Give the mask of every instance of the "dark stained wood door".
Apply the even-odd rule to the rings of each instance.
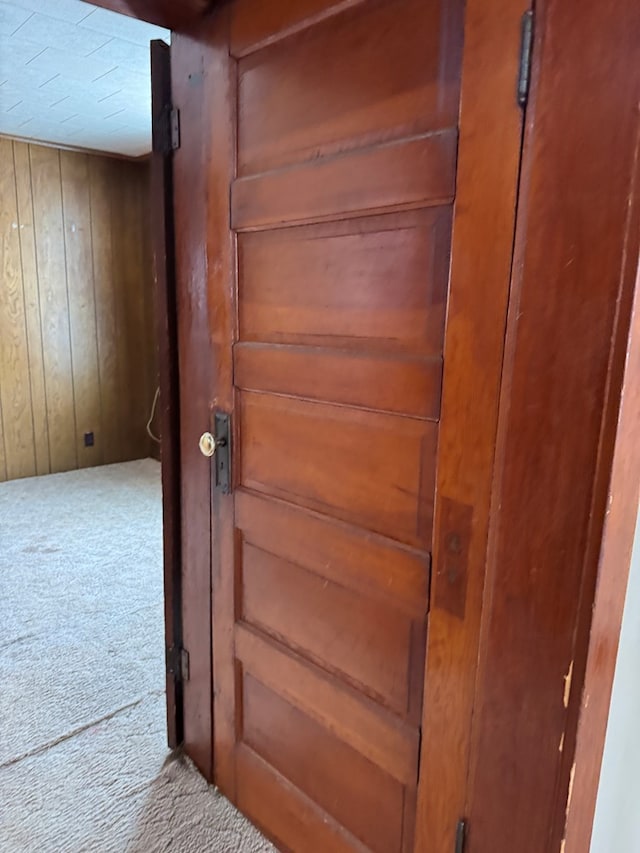
[[[235,0],[213,16],[206,74],[210,80],[209,247],[210,335],[213,347],[212,409],[232,416],[233,489],[229,495],[213,490],[213,548],[214,773],[218,786],[282,847],[296,851],[407,851],[413,848],[445,321],[455,183],[463,4],[457,0],[364,0],[360,2]]]

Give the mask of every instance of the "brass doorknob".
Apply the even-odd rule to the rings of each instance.
[[[204,432],[199,439],[199,448],[202,454],[206,457],[212,457],[216,451],[217,443],[213,435],[209,432]]]

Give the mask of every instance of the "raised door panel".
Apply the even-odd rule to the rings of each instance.
[[[413,546],[428,548],[431,534],[437,430],[434,424],[425,421],[272,395],[242,392],[239,415],[241,438],[239,484],[253,490],[278,496],[295,504],[320,511]]]
[[[442,205],[453,201],[455,177],[456,133],[450,129],[405,140],[397,141],[320,160],[315,163],[301,163],[287,168],[241,178],[234,182],[231,194],[231,214],[233,227],[237,229],[261,228],[289,223],[336,219],[360,215],[367,210],[380,211],[388,209]]]
[[[238,490],[236,494],[236,524],[243,540],[334,581],[344,584],[364,595],[390,602],[416,619],[422,620],[427,608],[429,579],[429,555],[357,527],[273,498]]]
[[[242,740],[254,751],[366,845],[368,849],[381,853],[399,849],[402,835],[403,786],[323,726],[246,673],[243,678]]]
[[[442,367],[441,358],[398,357],[387,354],[363,354],[347,350],[244,344],[235,348],[235,379],[238,387],[244,390],[263,391],[321,400],[327,400],[355,407],[407,414],[436,421],[439,413]]]
[[[250,545],[244,543],[241,549],[242,558],[241,599],[239,618],[280,640],[321,666],[340,675],[377,701],[403,716],[407,714],[410,695],[410,670],[412,646],[412,622],[407,615],[379,601],[368,599],[355,591]]]
[[[284,849],[309,853],[367,853],[368,848],[318,805],[269,763],[244,744],[239,744],[236,754],[237,795],[236,800],[238,807],[253,819],[260,827],[280,844],[287,844]]]
[[[286,39],[242,59],[238,68],[238,175],[253,174],[397,139],[420,135],[455,125],[458,105],[456,80],[447,80],[448,42],[441,37],[446,21],[446,4],[413,0],[373,1],[346,10],[338,20],[321,21],[293,39]]]
[[[352,219],[346,221],[238,234],[239,296],[239,336],[242,341],[333,346],[362,350],[374,346],[377,351],[402,352],[435,357],[442,353],[450,244],[450,209],[440,208]]]
[[[308,660],[279,643],[264,638],[260,632],[242,624],[236,630],[236,652],[244,670],[249,672],[264,685],[272,689],[337,735],[399,782],[409,786],[415,781],[418,744],[417,732],[414,727],[403,722],[373,702],[363,701],[360,692],[315,665],[309,665]]]

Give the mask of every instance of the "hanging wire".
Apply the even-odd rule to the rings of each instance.
[[[152,423],[154,419],[155,415],[156,408],[159,397],[160,391],[160,387],[158,386],[155,393],[151,409],[151,413],[148,421],[146,426],[146,430],[150,438],[154,441],[159,444],[161,443],[161,439],[154,434],[152,430]]]

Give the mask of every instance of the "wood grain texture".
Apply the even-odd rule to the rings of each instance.
[[[359,351],[370,350],[436,357],[442,355],[449,266],[451,210],[446,207],[367,217],[315,225],[238,234],[239,314],[239,336],[241,341],[340,347]]]
[[[599,557],[598,574],[584,683],[580,704],[575,753],[575,769],[571,794],[565,806],[565,827],[566,853],[578,853],[589,848],[594,816],[622,623],[637,514],[640,477],[640,316],[640,265],[638,261],[638,239],[640,235],[640,171],[636,171],[634,201],[629,222],[630,245],[623,275],[636,280],[629,338],[624,346],[624,327],[619,337],[619,344],[613,365],[612,377],[617,389],[623,361],[624,374],[620,407],[616,426],[614,451],[610,482],[606,494],[607,511]],[[626,325],[626,311],[622,319]]]
[[[315,667],[311,668],[295,654],[244,626],[239,626],[236,633],[236,653],[245,670],[254,674],[262,683],[278,692],[328,728],[396,779],[406,785],[413,785],[416,774],[418,747],[418,737],[414,728],[403,724],[371,703],[363,700],[361,695]]]
[[[27,476],[35,470],[35,453],[28,360],[24,355],[28,351],[18,214],[12,142],[0,139],[0,233],[2,257],[1,261],[0,316],[0,404],[2,411],[4,450],[6,462],[6,474],[9,479]]]
[[[311,717],[265,686],[245,672],[242,685],[242,720],[243,742],[366,845],[373,853],[396,853],[401,847],[403,800],[403,788],[401,784]],[[309,753],[314,756],[313,761],[308,760]]]
[[[89,162],[89,182],[91,202],[91,237],[96,317],[96,336],[98,355],[103,441],[102,448],[104,462],[110,464],[123,458],[123,441],[121,420],[119,413],[123,400],[118,362],[119,340],[116,304],[114,265],[114,249],[112,239],[112,203],[113,183],[112,172],[118,167],[106,158],[90,157]]]
[[[29,374],[31,387],[31,399],[33,422],[33,434],[39,438],[35,440],[36,474],[40,475],[49,473],[51,469],[49,447],[49,430],[47,417],[43,343],[41,333],[41,317],[36,256],[36,240],[31,181],[29,144],[14,141],[13,146],[21,254],[25,317],[27,332]]]
[[[420,652],[411,648],[412,634],[407,614],[390,607],[384,602],[368,599],[345,586],[287,561],[245,542],[242,546],[242,574],[238,618],[277,639],[326,670],[336,672],[377,702],[403,717],[408,713],[410,695],[410,664],[412,655]]]
[[[190,157],[176,153],[176,217],[187,239],[206,246],[206,270],[187,263],[179,287],[187,334],[183,406],[194,422],[204,392],[211,407],[233,416],[233,493],[213,492],[212,593],[214,776],[219,787],[289,849],[312,849],[321,836],[329,849],[412,850],[418,772],[387,773],[394,762],[388,738],[383,750],[372,725],[363,740],[351,734],[361,706],[396,720],[417,743],[422,699],[440,385],[456,157],[462,2],[373,0],[361,4],[334,3],[336,15],[323,8],[285,41],[274,31],[271,45],[237,62],[230,56],[229,15],[250,13],[234,3],[220,5],[192,42],[178,37],[171,51],[202,52],[202,61],[173,68],[177,107],[199,101],[189,132]],[[295,668],[281,668],[285,683],[266,683],[239,658],[237,641],[247,629],[295,659],[305,672],[294,691]],[[327,678],[353,699],[342,727],[310,709],[321,692]],[[201,560],[206,551],[206,524],[184,515],[191,537],[184,550]],[[195,495],[197,433],[189,440],[194,459],[182,469]],[[322,86],[318,57],[340,85]],[[278,5],[286,18],[293,10],[285,0],[264,11],[267,19]],[[206,242],[197,215],[204,198]],[[192,177],[204,155],[205,180]],[[194,295],[203,307],[197,319],[191,315]],[[195,513],[207,506],[200,489]],[[205,311],[209,335],[200,338]],[[191,624],[195,638],[206,626]]]
[[[234,374],[237,386],[244,390],[263,391],[338,403],[373,410],[401,413],[436,421],[439,413],[442,367],[441,358],[425,359],[361,354],[343,350],[263,345],[240,344],[235,347]]]
[[[2,215],[2,255],[3,283],[0,308],[0,417],[3,429],[1,479],[22,477],[147,456],[150,449],[145,427],[152,396],[148,322],[144,307],[150,282],[150,259],[144,251],[147,223],[143,217],[144,165],[1,139],[0,196]],[[127,232],[126,271],[121,268],[113,250],[114,232]],[[84,432],[94,432],[95,447],[84,447]],[[126,205],[120,205],[117,194],[126,182]],[[121,318],[117,314],[118,299],[126,307]]]
[[[148,185],[149,191],[150,250],[152,259],[152,312],[155,323],[157,350],[158,387],[157,414],[153,427],[161,442],[157,447],[160,452],[163,505],[163,562],[165,649],[183,647],[183,603],[181,550],[182,546],[180,473],[180,411],[173,191],[173,158],[158,141],[158,134],[167,105],[171,100],[171,48],[162,40],[153,40],[151,46],[152,121],[153,142]],[[166,685],[167,739],[170,748],[175,749],[184,741],[184,687],[182,680],[167,672]]]
[[[238,100],[238,175],[245,176],[319,158],[456,126],[459,91],[455,75],[447,80],[448,40],[442,36],[446,4],[421,0],[397,0],[393,3],[363,3],[341,14],[339,28],[329,19],[309,28],[304,34],[255,53],[239,63]],[[291,103],[304,103],[303,110],[291,110]]]
[[[175,214],[175,255],[179,362],[181,534],[182,538],[181,571],[183,641],[190,654],[190,680],[184,684],[184,749],[209,781],[213,781],[213,725],[211,623],[212,605],[211,584],[211,485],[210,464],[197,449],[200,435],[210,427],[212,347],[209,334],[208,271],[216,269],[216,264],[209,261],[207,247],[207,223],[204,191],[206,168],[205,128],[211,126],[209,98],[214,97],[206,89],[204,71],[211,54],[204,31],[199,38],[178,34],[171,42],[171,79],[173,104],[180,110],[182,127],[181,146],[173,155],[173,190]],[[214,132],[223,133],[217,121]],[[215,187],[211,198],[218,199]]]
[[[431,536],[437,431],[436,426],[427,421],[265,394],[242,392],[240,400],[239,423],[244,436],[238,483],[259,492],[279,496],[296,505],[316,510],[387,536],[405,544],[428,550]]]
[[[101,397],[98,358],[92,248],[92,218],[91,213],[88,156],[60,151],[62,199],[64,222],[64,245],[72,362],[74,403],[76,422],[76,450],[79,468],[104,462],[103,444],[100,440],[93,448],[84,446],[84,432],[95,430],[100,438],[102,431]]]
[[[453,225],[451,269],[445,347],[434,530],[433,565],[426,666],[420,779],[416,828],[416,853],[454,850],[457,823],[465,814],[466,789],[471,751],[471,731],[492,482],[497,417],[512,256],[521,140],[522,116],[514,97],[521,18],[527,5],[521,0],[503,0],[489,5],[483,0],[469,0],[465,6],[463,66],[456,195]],[[476,848],[479,852],[495,850],[495,838]],[[465,530],[447,526],[451,519],[463,521]],[[457,559],[454,566],[449,559],[452,544]],[[466,546],[466,554],[455,552]],[[448,588],[453,580],[453,595]]]
[[[314,24],[321,20],[338,14],[350,7],[362,2],[364,0],[343,0],[339,3],[334,0],[287,0],[283,2],[266,4],[260,0],[237,0],[232,9],[230,45],[232,55],[239,57],[265,46],[274,43]]]
[[[609,507],[607,500],[613,448],[609,434],[620,406],[621,366],[627,339],[638,248],[638,221],[629,218],[637,188],[634,178],[638,158],[640,67],[634,62],[640,7],[631,0],[616,0],[604,6],[591,0],[575,15],[563,3],[547,2],[538,4],[532,90],[527,118],[494,479],[495,500],[491,526],[477,700],[474,715],[475,764],[468,812],[474,845],[480,850],[533,852],[561,849],[574,755],[575,723],[580,704],[603,524]],[[580,103],[588,73],[589,108]]]
[[[368,848],[346,830],[282,775],[275,770],[251,749],[242,744],[237,749],[238,806],[245,814],[249,814],[259,827],[282,849],[300,851],[307,853],[368,853]]]
[[[319,221],[356,215],[368,209],[372,211],[441,204],[453,201],[455,181],[456,131],[446,130],[343,154],[258,175],[239,178],[233,182],[231,195],[232,225],[238,230],[297,222]]]
[[[429,582],[429,554],[402,546],[396,542],[313,512],[263,496],[239,490],[236,497],[236,524],[245,540],[325,577],[346,585],[366,596],[377,597],[381,602],[392,600],[394,605],[404,610],[416,619],[422,620],[427,610]],[[351,556],[354,552],[358,554],[358,561],[353,561]]]
[[[78,467],[76,444],[77,434],[73,390],[73,372],[71,356],[69,309],[66,282],[66,268],[59,151],[31,145],[30,153],[38,276],[41,314],[41,329],[45,362],[45,381],[49,430],[49,444],[52,472],[69,470]]]

